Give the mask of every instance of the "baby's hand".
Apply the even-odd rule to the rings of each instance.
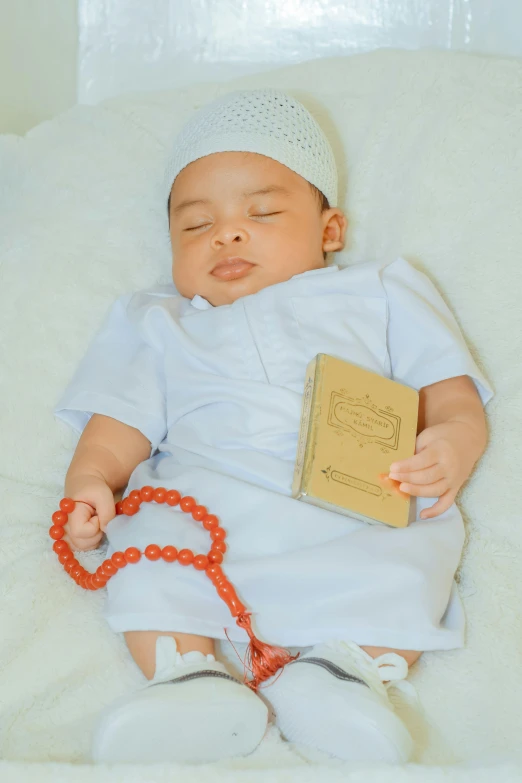
[[[451,421],[425,428],[417,437],[415,455],[409,459],[390,465],[389,479],[401,481],[399,490],[415,496],[424,497],[439,497],[438,501],[429,509],[423,510],[419,516],[423,519],[434,517],[445,512],[452,504],[461,487],[470,475],[478,458],[477,451],[473,446],[473,440],[470,436],[469,425],[459,421]]]
[[[91,476],[78,476],[71,482],[67,482],[67,496],[75,500],[76,504],[74,511],[69,514],[69,519],[64,528],[65,534],[63,538],[69,545],[73,551],[86,551],[97,548],[102,538],[108,523],[116,514],[113,492],[103,479]]]

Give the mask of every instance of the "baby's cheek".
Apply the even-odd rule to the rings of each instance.
[[[192,299],[198,292],[198,281],[201,285],[201,277],[195,268],[178,258],[174,260],[172,269],[174,285],[180,294],[185,297]]]

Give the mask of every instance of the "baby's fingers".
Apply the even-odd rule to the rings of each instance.
[[[83,539],[90,538],[97,534],[100,530],[100,525],[98,515],[94,515],[87,520],[75,521],[74,520],[71,526],[71,531],[74,537],[74,538]]]
[[[103,534],[100,530],[98,534],[89,538],[81,539],[73,539],[66,533],[62,539],[67,543],[73,552],[82,551],[88,551],[97,548],[103,536]]]
[[[427,509],[424,509],[420,514],[421,519],[433,518],[443,513],[450,508],[454,501],[456,496],[454,492],[450,489],[442,495],[434,505]]]
[[[431,484],[444,478],[446,472],[443,466],[439,463],[423,469],[397,472],[390,472],[389,475],[390,479],[405,483],[411,483],[417,485],[426,485]]]
[[[73,544],[81,549],[87,544],[89,546],[94,538],[100,538],[100,528],[99,519],[96,514],[92,515],[92,508],[84,504],[78,504],[65,526],[64,531],[66,535]]]
[[[392,492],[405,499],[409,496],[405,493],[400,491],[399,486],[399,482],[393,480],[389,478],[388,474],[380,473],[382,474],[378,474],[378,479],[382,486],[386,489]]]
[[[401,483],[399,487],[401,491],[413,496],[422,497],[439,497],[448,490],[448,483],[446,479],[430,484],[424,485]]]

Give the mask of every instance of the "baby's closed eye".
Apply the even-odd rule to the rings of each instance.
[[[200,224],[196,226],[188,227],[182,230],[187,231],[192,231],[196,230],[200,228],[203,228],[211,224],[208,223],[203,223],[205,224]]]

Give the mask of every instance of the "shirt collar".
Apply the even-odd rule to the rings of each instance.
[[[323,274],[331,272],[338,271],[339,267],[336,265],[331,265],[322,267],[315,269],[309,270],[299,274],[295,275],[291,278],[292,280],[305,277],[306,276],[310,276]]]
[[[329,266],[323,267],[306,271],[293,276],[291,280],[328,273],[339,271],[338,265],[331,265]],[[196,309],[203,310],[214,308],[214,306],[204,298],[199,295],[195,295],[189,303]]]
[[[193,307],[199,310],[206,310],[214,307],[209,301],[198,295],[196,295],[190,302]]]

